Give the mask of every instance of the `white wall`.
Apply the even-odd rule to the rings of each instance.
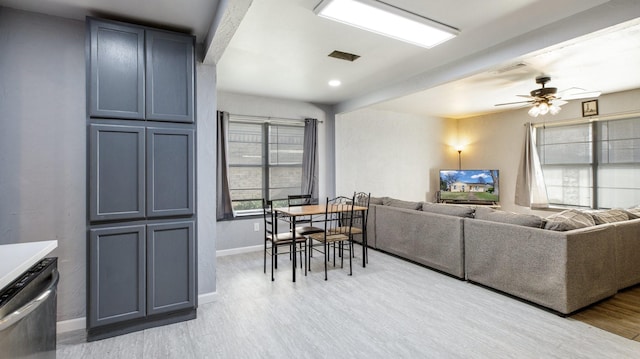
[[[355,191],[369,192],[375,197],[388,196],[400,199],[418,201],[424,200],[433,201],[438,185],[438,169],[457,167],[457,154],[453,156],[453,150],[451,146],[455,146],[455,121],[435,118],[426,118],[415,115],[368,109],[360,110],[336,116],[336,193],[341,194],[351,194]]]
[[[58,322],[84,317],[86,310],[86,152],[85,22],[14,10],[0,7],[0,244],[57,239],[60,246],[51,254],[58,257],[61,276],[58,292]],[[215,109],[215,67],[197,65],[198,186],[198,271],[199,293],[211,293],[216,291],[215,270]]]
[[[318,180],[319,192],[319,199],[334,195],[335,191],[334,124],[334,116],[331,108],[323,106],[305,102],[225,92],[219,91],[217,99],[218,110],[240,115],[272,117],[276,118],[295,119],[315,118],[322,122],[318,124],[318,148],[319,176]],[[217,242],[216,247],[218,251],[259,245],[263,244],[263,218],[255,218],[231,220],[217,223]],[[254,231],[254,223],[259,223],[259,231]]]

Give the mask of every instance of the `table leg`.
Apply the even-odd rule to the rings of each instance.
[[[365,227],[363,230],[362,237],[363,257],[363,268],[365,268],[368,254],[367,251],[368,251],[367,244],[367,232]]]
[[[296,255],[295,251],[297,244],[295,240],[296,236],[296,216],[292,216],[292,228],[293,246],[293,250],[294,250],[293,254],[292,265],[293,265],[292,270],[293,268],[292,275],[292,279],[294,283],[296,280]]]
[[[366,268],[367,254],[368,256],[367,250],[368,252],[367,243],[367,230],[365,225],[366,219],[366,212],[364,211],[363,210],[361,215],[363,219],[362,222],[362,227],[363,225],[362,232],[362,240],[363,260],[363,268]]]

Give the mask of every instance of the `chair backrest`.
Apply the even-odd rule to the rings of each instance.
[[[368,208],[363,212],[359,211],[354,211],[354,219],[353,221],[355,226],[365,228],[367,224],[370,200],[370,193],[360,192],[354,194],[354,205],[364,207]]]
[[[273,209],[273,201],[269,200],[263,199],[263,210],[264,226],[265,238],[271,235],[277,234],[277,219],[275,213]]]
[[[327,198],[325,213],[325,233],[334,233],[338,232],[350,236],[353,217],[353,198],[344,197],[343,195],[332,199]],[[339,231],[338,228],[347,228],[347,232]]]
[[[312,201],[310,194],[302,194],[298,195],[288,195],[288,207],[295,207],[299,206],[310,205]],[[297,222],[302,224],[307,223],[313,223],[313,216],[301,216],[297,218]]]
[[[311,204],[311,195],[309,194],[301,194],[299,195],[288,195],[288,207],[299,206],[307,205]]]

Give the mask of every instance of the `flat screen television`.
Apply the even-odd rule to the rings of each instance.
[[[440,179],[439,198],[440,202],[477,203],[495,203],[499,202],[499,170],[440,170],[439,175]]]

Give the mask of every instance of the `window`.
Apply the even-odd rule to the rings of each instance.
[[[640,117],[631,119],[602,121],[537,129],[536,138],[537,147],[543,172],[550,204],[555,205],[594,208],[625,208],[640,204],[640,167]]]
[[[232,204],[234,211],[238,215],[255,213],[262,208],[261,199],[282,200],[276,206],[285,204],[288,194],[300,194],[301,188],[304,129],[304,124],[276,124],[267,122],[245,121],[231,117],[229,122],[228,133],[228,173]]]

